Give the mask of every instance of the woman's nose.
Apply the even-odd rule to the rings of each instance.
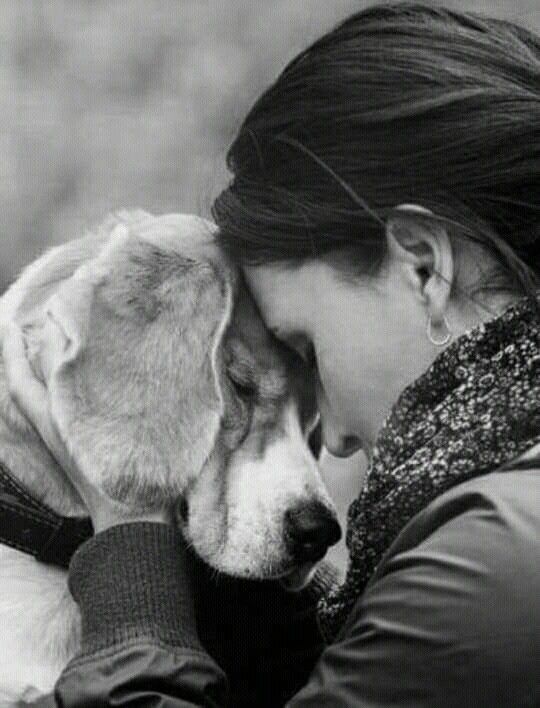
[[[344,458],[349,457],[362,448],[362,445],[359,438],[353,435],[344,435],[330,441],[324,437],[324,432],[323,434],[323,444],[329,453],[335,457]]]
[[[349,457],[362,447],[360,439],[358,436],[349,433],[344,429],[333,421],[332,417],[322,411],[320,420],[322,444],[332,456],[343,458]]]

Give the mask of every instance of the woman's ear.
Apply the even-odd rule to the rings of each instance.
[[[424,302],[428,313],[435,326],[442,324],[450,296],[454,274],[454,258],[450,239],[445,225],[432,218],[432,213],[422,207],[408,204],[398,206],[386,222],[386,238],[389,257],[403,268],[409,282]]]

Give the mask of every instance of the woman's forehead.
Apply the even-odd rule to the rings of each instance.
[[[294,327],[298,327],[302,319],[308,316],[313,297],[311,282],[314,274],[307,263],[297,268],[289,268],[277,265],[247,266],[243,268],[247,285],[268,327],[277,334],[277,330],[281,331]]]

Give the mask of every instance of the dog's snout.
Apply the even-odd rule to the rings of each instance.
[[[284,536],[287,549],[296,561],[303,562],[316,562],[324,556],[328,548],[338,542],[341,537],[341,528],[333,512],[320,502],[299,505],[286,511],[284,525]]]

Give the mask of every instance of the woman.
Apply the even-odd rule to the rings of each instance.
[[[362,446],[371,460],[367,481],[349,511],[347,536],[350,562],[345,583],[320,600],[317,619],[328,643],[309,679],[287,706],[531,706],[540,704],[540,552],[540,322],[538,301],[540,217],[540,39],[516,25],[418,4],[374,6],[350,18],[296,58],[251,109],[229,153],[232,182],[214,203],[220,243],[242,267],[250,289],[270,330],[306,360],[316,382],[324,443],[333,454],[345,456]],[[181,546],[161,511],[130,524],[96,498],[83,470],[69,470],[93,516],[97,533],[72,560],[69,583],[83,615],[83,650],[57,684],[57,705],[225,705],[225,677],[200,646],[194,624],[188,565],[173,562]],[[59,457],[66,454],[46,411],[46,394],[28,371],[18,338],[7,346],[15,396]],[[126,615],[124,592],[129,588],[132,602]]]

